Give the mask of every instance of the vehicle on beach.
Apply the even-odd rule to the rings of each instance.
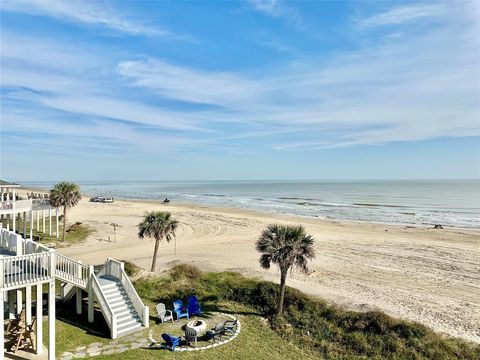
[[[112,197],[96,196],[91,198],[90,197],[90,202],[97,202],[108,203],[112,203],[114,202],[114,198]]]

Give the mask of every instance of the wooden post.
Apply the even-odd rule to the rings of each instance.
[[[15,290],[11,290],[8,292],[9,310],[9,319],[14,319],[15,317],[15,294],[16,294]]]
[[[26,288],[25,300],[26,320],[27,325],[31,325],[32,319],[32,306],[31,302],[32,298],[31,293],[31,286],[27,285]]]
[[[59,219],[58,208],[56,208],[56,238],[59,238]]]
[[[87,286],[88,292],[88,322],[93,322],[94,320],[94,297],[92,283],[92,277],[96,275],[94,275],[94,270],[93,265],[90,265],[89,270],[89,275],[88,288]]]
[[[17,314],[18,316],[21,312],[23,307],[23,295],[22,290],[16,290],[17,310]]]
[[[33,216],[34,212],[32,211],[30,211],[30,239],[33,240],[33,225],[34,227]]]
[[[49,236],[53,235],[52,234],[52,210],[50,209],[48,210],[49,216]]]
[[[42,232],[45,233],[46,231],[46,217],[45,210],[42,210]]]
[[[43,352],[43,291],[42,284],[37,284],[36,287],[36,354],[41,355]]]
[[[55,281],[53,280],[48,283],[49,292],[48,290],[48,332],[49,336],[48,355],[48,360],[55,360]]]
[[[27,212],[23,212],[23,233],[24,235],[23,236],[25,240],[27,238],[27,234],[26,232],[27,228],[26,224],[27,226]]]

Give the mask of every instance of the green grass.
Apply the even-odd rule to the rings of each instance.
[[[48,235],[49,225],[49,220],[46,218],[45,225],[46,234],[43,231],[43,223],[40,219],[40,224],[39,231],[37,231],[37,222],[35,219],[33,226],[33,239],[47,245],[52,245],[58,247],[69,246],[81,243],[95,230],[83,224],[79,226],[75,226],[75,224],[71,225],[67,224],[67,230],[65,243],[62,241],[63,233],[63,222],[60,217],[59,224],[59,238],[54,235],[56,228],[56,218],[52,217],[52,235]],[[25,237],[23,233],[24,229],[24,225],[23,220],[17,219],[16,224],[17,233],[18,233]],[[26,220],[26,232],[28,238],[30,235],[30,222]],[[7,222],[5,218],[2,222],[2,226],[6,228]],[[10,219],[10,229],[13,229],[13,221]],[[73,226],[75,227],[75,231],[67,231]]]
[[[360,313],[342,310],[323,301],[309,297],[295,289],[287,288],[284,317],[275,321],[273,316],[275,309],[278,284],[247,278],[235,273],[202,273],[191,267],[182,265],[173,269],[167,276],[141,279],[134,284],[139,294],[154,314],[154,304],[164,302],[169,308],[174,300],[180,298],[185,300],[192,292],[198,296],[204,311],[217,311],[235,314],[242,322],[242,330],[239,336],[227,345],[201,352],[187,353],[173,353],[163,350],[138,349],[119,354],[99,357],[103,359],[152,359],[156,358],[209,359],[227,358],[238,359],[283,359],[287,357],[294,359],[410,359],[424,359],[447,360],[452,359],[480,360],[480,346],[438,334],[419,324],[395,319],[379,312]],[[89,342],[109,341],[67,324],[61,324],[57,342],[61,351],[70,351],[80,345],[85,345]],[[162,325],[156,324],[153,316],[151,323],[156,339],[163,332]]]

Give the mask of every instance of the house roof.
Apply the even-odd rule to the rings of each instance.
[[[5,187],[18,187],[22,186],[16,183],[10,182],[6,180],[2,179],[0,179],[0,186]]]

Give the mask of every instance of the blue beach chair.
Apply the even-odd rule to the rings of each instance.
[[[201,315],[201,308],[198,300],[196,296],[191,295],[191,296],[188,297],[188,309],[189,315]]]
[[[183,305],[183,304],[182,300],[177,300],[173,303],[174,311],[177,316],[177,320],[178,320],[183,317],[186,317],[188,320],[189,318],[189,314],[188,309],[186,309]]]
[[[180,345],[181,339],[181,337],[174,337],[174,336],[170,334],[165,333],[161,335],[166,344],[170,351],[174,351],[176,347],[176,346]]]

